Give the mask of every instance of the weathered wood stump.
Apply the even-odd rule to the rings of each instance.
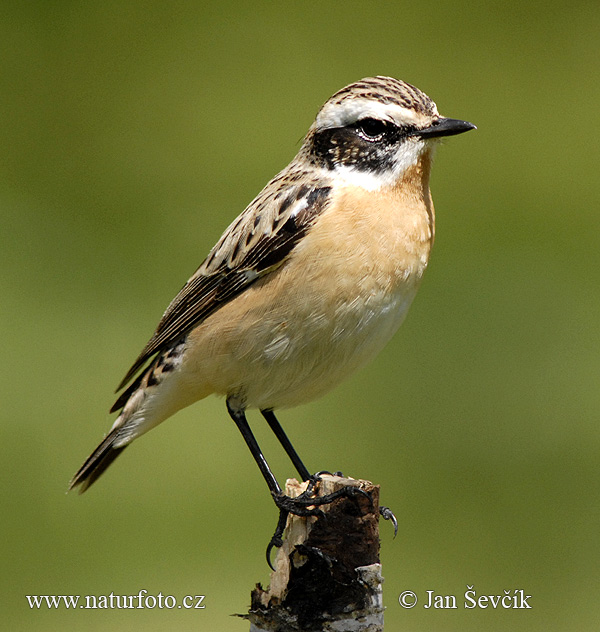
[[[248,618],[251,623],[250,632],[383,632],[382,578],[379,557],[379,487],[367,481],[323,474],[316,495],[322,496],[352,485],[371,495],[358,494],[341,498],[321,507],[324,515],[316,517],[288,516],[284,545],[278,550],[269,587],[265,590],[258,584],[252,594]],[[307,484],[291,479],[286,484],[286,494],[295,497],[305,491]]]

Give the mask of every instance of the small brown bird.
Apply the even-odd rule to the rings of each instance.
[[[120,412],[111,430],[71,480],[70,487],[85,491],[132,441],[183,408],[214,393],[225,397],[228,411],[241,432],[266,481],[280,511],[280,526],[287,512],[308,513],[306,506],[315,504],[315,498],[290,499],[283,494],[254,437],[245,417],[246,408],[259,408],[303,480],[314,480],[287,438],[273,411],[307,402],[321,396],[376,355],[400,326],[414,297],[426,267],[434,235],[434,210],[428,184],[435,145],[440,137],[459,134],[475,128],[470,122],[440,117],[434,102],[416,87],[396,79],[380,76],[361,80],[338,91],[322,106],[296,157],[262,191],[225,232],[212,251],[168,307],[155,332],[119,386],[124,390],[110,411]]]

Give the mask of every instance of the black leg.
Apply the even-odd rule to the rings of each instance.
[[[301,461],[271,410],[262,411],[265,418],[281,443],[303,480],[308,480],[309,484],[306,491],[294,498],[285,495],[272,472],[252,432],[246,419],[244,409],[236,405],[228,398],[227,405],[228,412],[240,431],[268,486],[279,512],[279,517],[276,530],[267,548],[267,560],[272,569],[269,557],[272,548],[281,546],[283,533],[285,528],[287,517],[289,513],[301,516],[317,516],[322,514],[319,506],[327,504],[343,496],[350,497],[361,494],[371,500],[370,496],[361,489],[354,487],[346,487],[324,496],[314,497],[315,487],[319,480],[317,476],[311,476]]]
[[[273,496],[280,495],[282,492],[281,488],[271,470],[250,428],[245,416],[244,410],[233,406],[229,400],[227,400],[227,408],[230,415],[236,424],[241,433],[265,480]]]
[[[312,477],[302,462],[298,455],[277,419],[272,410],[268,409],[269,410],[260,410],[265,419],[289,457],[301,478],[304,481],[313,479]]]

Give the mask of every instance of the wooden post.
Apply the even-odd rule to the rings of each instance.
[[[278,551],[269,587],[265,590],[258,583],[251,596],[251,608],[248,615],[251,632],[383,632],[382,578],[379,560],[379,487],[367,481],[323,475],[316,495],[321,496],[331,493],[345,486],[355,486],[369,493],[373,502],[361,494],[341,498],[321,507],[325,515],[319,517],[288,516],[284,544]],[[296,497],[306,489],[306,483],[301,484],[291,478],[286,485],[286,494]]]

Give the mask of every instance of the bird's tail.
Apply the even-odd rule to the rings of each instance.
[[[119,455],[128,445],[114,446],[117,439],[118,432],[121,428],[114,428],[103,440],[87,459],[71,480],[69,486],[69,491],[79,486],[79,493],[85,492],[104,472]]]
[[[173,350],[167,353],[168,361],[160,354],[117,399],[110,412],[120,412],[109,433],[86,460],[71,480],[69,490],[78,487],[80,493],[86,491],[104,472],[124,449],[128,445],[135,439],[151,429],[173,414],[183,406],[192,402],[197,396],[186,402],[182,396],[178,370],[179,365],[172,356]]]

